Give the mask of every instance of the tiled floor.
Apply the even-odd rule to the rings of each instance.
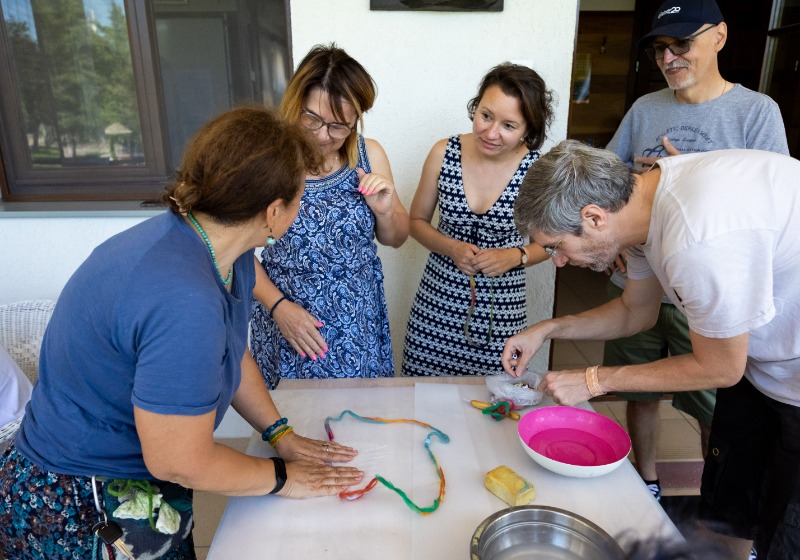
[[[695,495],[699,493],[699,474],[702,466],[698,427],[696,421],[671,407],[667,400],[661,403],[661,431],[658,448],[659,473],[666,496]],[[579,312],[605,302],[606,275],[575,267],[566,267],[559,270],[556,310],[558,316]],[[205,560],[215,531],[227,502],[227,497],[205,492],[195,492],[195,528],[194,535],[198,560]],[[602,363],[603,342],[588,341],[584,342],[556,341],[553,346],[553,369],[583,368]],[[613,419],[626,428],[625,409],[626,403],[622,401],[600,401],[592,403],[597,411]],[[221,441],[243,451],[249,442],[246,437]]]

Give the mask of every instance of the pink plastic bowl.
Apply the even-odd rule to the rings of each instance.
[[[631,449],[631,441],[624,429],[614,421],[598,413],[579,408],[563,406],[552,406],[535,409],[523,416],[519,422],[518,432],[523,449],[540,465],[556,473],[574,477],[591,477],[600,476],[614,470],[625,460]]]

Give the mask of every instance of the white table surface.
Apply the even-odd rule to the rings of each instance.
[[[450,443],[443,444],[433,437],[431,446],[446,476],[446,496],[437,511],[424,517],[411,511],[396,494],[380,484],[359,500],[348,501],[333,497],[294,500],[270,496],[230,498],[209,550],[208,559],[315,558],[346,559],[379,558],[383,560],[417,558],[468,559],[471,536],[483,519],[508,506],[484,488],[485,473],[500,465],[507,465],[536,486],[535,504],[560,508],[588,518],[622,543],[655,538],[682,538],[628,461],[609,474],[594,478],[572,478],[550,472],[537,464],[523,451],[517,433],[517,422],[506,418],[498,423],[469,405],[464,399],[489,400],[485,384],[419,383],[411,386],[277,390],[271,393],[278,407],[299,434],[325,440],[324,419],[349,409],[360,415],[387,418],[411,418],[433,425],[450,436]],[[360,450],[353,464],[365,471],[365,484],[377,473],[408,493],[421,508],[431,505],[438,492],[438,477],[423,445],[428,429],[410,424],[369,424],[349,418],[330,424],[337,441]],[[251,455],[269,457],[275,452],[254,433],[247,451]],[[539,406],[553,405],[547,398]]]

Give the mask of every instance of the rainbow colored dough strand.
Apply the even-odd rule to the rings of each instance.
[[[334,435],[330,426],[331,421],[341,421],[345,415],[349,415],[358,420],[376,424],[407,423],[416,424],[431,430],[427,435],[424,441],[425,448],[436,469],[439,479],[439,494],[429,507],[420,507],[411,500],[405,492],[386,479],[377,474],[363,489],[340,492],[339,497],[344,499],[353,500],[358,499],[375,487],[379,482],[399,495],[410,509],[421,515],[427,515],[437,510],[443,500],[445,492],[445,478],[443,470],[431,448],[431,438],[435,437],[443,443],[448,444],[451,439],[445,433],[429,424],[411,419],[389,419],[361,416],[349,410],[345,410],[336,417],[327,417],[324,424],[329,441],[334,441]]]

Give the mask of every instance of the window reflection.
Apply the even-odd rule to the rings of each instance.
[[[108,165],[113,164],[140,165],[144,163],[140,123],[136,99],[127,23],[122,0],[61,0],[57,2],[46,0],[2,0],[5,29],[13,60],[14,83],[17,90],[31,164],[36,168]]]

